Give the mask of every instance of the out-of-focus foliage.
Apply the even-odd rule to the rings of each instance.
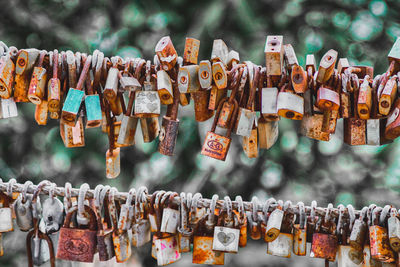
[[[20,182],[31,179],[37,182],[45,178],[62,185],[68,181],[77,187],[85,181],[93,187],[99,183],[107,183],[126,191],[128,187],[146,185],[151,192],[157,189],[180,191],[201,192],[205,198],[214,194],[235,196],[241,194],[246,201],[256,194],[261,200],[271,196],[296,202],[301,200],[308,204],[314,198],[320,205],[350,203],[359,208],[370,203],[399,205],[400,175],[400,147],[397,141],[384,147],[350,147],[342,143],[342,124],[338,123],[337,134],[327,143],[314,141],[298,134],[298,124],[285,119],[280,120],[280,137],[276,145],[268,151],[260,151],[258,159],[248,159],[241,151],[240,139],[235,136],[226,163],[204,157],[199,154],[206,130],[210,128],[210,122],[195,123],[192,104],[180,110],[180,132],[174,157],[168,158],[157,153],[157,143],[143,144],[139,130],[136,146],[121,150],[121,176],[115,180],[105,180],[105,152],[107,148],[107,137],[98,129],[86,130],[86,148],[65,149],[59,135],[58,121],[51,121],[46,127],[36,125],[33,116],[34,107],[30,104],[18,104],[20,117],[0,121],[0,174],[5,180],[16,176]],[[87,0],[15,0],[1,1],[0,16],[0,40],[19,48],[34,47],[47,50],[66,49],[90,53],[97,48],[109,55],[152,59],[155,45],[162,36],[170,35],[178,52],[183,53],[185,37],[194,37],[201,40],[200,59],[209,58],[213,39],[223,38],[232,50],[240,51],[240,58],[264,65],[264,43],[267,34],[283,34],[285,43],[293,44],[300,63],[304,65],[306,53],[314,53],[318,61],[329,48],[337,49],[340,57],[347,57],[352,64],[366,64],[375,66],[375,74],[384,72],[388,66],[386,56],[396,36],[400,36],[399,1],[361,0],[327,1],[307,0],[277,1],[270,0],[256,1],[234,0],[226,1],[190,0],[155,1]],[[226,258],[226,264],[233,266],[295,266],[321,265],[322,261],[296,258],[289,260],[265,255],[264,243],[251,241],[248,248]],[[24,247],[25,234],[17,231],[4,237],[5,256],[0,259],[0,266],[26,266]],[[155,265],[155,261],[150,258],[150,246],[136,251],[132,264]],[[189,266],[191,257],[187,256],[176,266]]]

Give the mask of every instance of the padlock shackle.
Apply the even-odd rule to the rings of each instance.
[[[50,255],[50,265],[51,267],[55,267],[56,266],[55,262],[56,262],[54,249],[54,245],[51,239],[48,235],[41,232],[41,231],[32,230],[27,234],[26,241],[27,254],[28,262],[28,267],[34,267],[32,251],[32,239],[36,234],[40,240],[45,240],[47,243]]]
[[[87,75],[91,65],[92,56],[90,54],[86,59],[85,63],[80,75],[77,85],[75,89],[80,90],[82,90],[83,86],[84,81],[85,83],[86,77]]]
[[[253,106],[255,99],[256,91],[258,87],[258,82],[260,74],[260,71],[258,66],[256,66],[253,64],[254,73],[253,82],[248,84],[252,84],[252,86],[250,88],[246,109],[253,110]]]
[[[42,50],[41,49],[39,56],[38,65],[36,66],[42,68],[45,56],[46,56],[47,52],[48,51]]]
[[[32,181],[29,180],[25,182],[24,185],[21,197],[21,200],[22,204],[25,204],[27,200],[27,192],[30,186],[33,185]]]
[[[85,205],[84,207],[85,211],[85,213],[89,214],[89,220],[88,229],[94,231],[98,230],[97,228],[97,224],[96,215],[94,211],[89,206]],[[75,205],[69,209],[64,220],[63,228],[70,228],[70,226],[72,218],[73,215],[78,212],[78,207]]]
[[[392,207],[391,205],[385,205],[380,215],[379,222],[381,226],[384,226],[386,222],[387,217]]]
[[[59,54],[57,49],[56,48],[53,52],[53,63],[52,61],[53,67],[53,77],[55,80],[58,76],[58,64]]]

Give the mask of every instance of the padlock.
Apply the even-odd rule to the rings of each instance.
[[[169,36],[165,36],[160,39],[155,48],[155,52],[160,62],[161,66],[164,71],[168,71],[172,69],[176,65],[178,56],[177,53]],[[162,98],[161,95],[160,98]]]
[[[386,224],[387,224],[386,217],[390,209],[390,206],[386,206],[383,210],[379,207],[377,207],[373,210],[372,217],[372,224],[369,228],[370,249],[371,253],[371,258],[382,262],[386,262],[390,263],[395,261],[394,256],[394,252],[391,250],[389,240]]]
[[[338,266],[359,266],[362,260],[362,251],[355,253],[358,255],[357,259],[359,260],[358,263],[353,262],[354,258],[353,248],[350,247],[347,241],[348,236],[348,232],[351,228],[354,222],[355,218],[354,208],[350,205],[347,206],[348,216],[349,214],[349,220],[344,217],[344,213],[345,209],[344,205],[340,204],[337,208],[339,209],[339,215],[337,225],[336,234],[338,238],[339,247],[338,248]],[[352,254],[348,253],[351,251]]]
[[[161,104],[159,95],[156,91],[152,89],[152,85],[151,82],[145,82],[143,91],[135,91],[135,101],[134,110],[135,116],[141,118],[158,117],[160,114]]]
[[[20,230],[25,232],[28,231],[33,228],[33,218],[31,206],[32,204],[32,195],[27,195],[27,190],[30,185],[32,185],[32,182],[28,181],[24,184],[24,188],[22,193],[15,202],[14,205],[14,209],[16,216],[16,222]]]
[[[296,93],[305,93],[308,88],[307,83],[307,74],[303,69],[302,67],[298,65],[294,65],[291,71],[291,80],[293,88]]]
[[[227,195],[224,199],[224,210],[219,214],[217,226],[214,227],[213,250],[232,253],[237,253],[238,251],[239,244],[240,230],[234,220],[234,216],[232,210],[232,203],[229,197]]]
[[[209,119],[214,115],[214,111],[209,109],[208,109],[211,91],[209,90],[199,90],[199,91],[192,93],[191,94],[191,98],[192,96],[194,102],[195,120],[199,122],[207,121]]]
[[[206,60],[202,60],[199,64],[198,77],[199,83],[201,88],[205,90],[207,90],[211,87],[212,81],[212,69],[210,61]]]
[[[400,221],[397,216],[398,216],[398,214],[395,208],[392,208],[390,212],[390,217],[387,222],[388,226],[388,235],[391,248],[396,252],[400,252]]]
[[[210,93],[210,97],[208,107],[209,110],[217,110],[218,107],[221,101],[225,98],[227,94],[227,90],[222,90],[218,89],[214,84],[211,87]]]
[[[43,62],[46,55],[46,51],[41,51],[40,54],[39,58],[38,65],[34,67],[28,91],[28,97],[29,101],[36,105],[40,104],[45,94],[47,78],[47,72],[45,68],[43,66]]]
[[[300,201],[297,205],[299,208],[299,212],[300,214],[299,219],[299,223],[294,225],[293,230],[293,251],[295,255],[300,256],[305,256],[306,254],[307,242],[307,216],[305,212],[304,203]]]
[[[155,201],[157,197],[159,198],[161,194],[165,194],[165,190],[164,192],[163,190],[159,191],[158,190],[154,192],[151,198],[150,204],[149,207],[149,212],[148,216],[150,225],[150,229],[152,233],[157,232],[158,228],[157,230],[157,218],[155,208]]]
[[[370,116],[372,105],[372,93],[371,88],[369,84],[369,76],[365,76],[363,83],[360,86],[357,104],[357,109],[359,118],[362,119],[367,120],[371,117]]]
[[[127,229],[127,224],[126,222],[128,218],[127,217],[123,217],[124,222],[118,221],[117,215],[117,211],[114,197],[117,192],[116,188],[111,188],[108,197],[108,208],[111,219],[111,224],[113,228],[113,234],[112,232],[114,248],[117,263],[121,263],[127,261],[131,255],[132,251],[131,252],[130,237],[130,229]]]
[[[260,220],[259,221],[257,209],[258,202],[258,198],[254,196],[252,199],[251,204],[251,211],[247,212],[247,214],[246,215],[249,227],[249,234],[251,239],[255,240],[259,240],[263,236],[261,230],[262,224],[265,222]]]
[[[110,102],[114,102],[117,97],[118,89],[119,74],[119,70],[115,65],[109,69],[108,72],[107,78],[104,89],[103,93],[104,97]]]
[[[83,99],[84,99],[85,93],[82,89],[91,64],[91,60],[92,56],[89,55],[86,60],[85,64],[79,78],[78,83],[75,88],[70,88],[68,92],[62,108],[61,122],[66,125],[74,127],[77,122],[78,116]]]
[[[24,49],[20,51],[18,57],[16,61],[15,76],[14,81],[15,79],[14,92],[14,98],[16,102],[30,102],[27,96],[31,77],[36,60],[39,55],[39,50],[35,49]]]
[[[284,57],[286,68],[291,72],[294,66],[298,66],[298,61],[294,50],[291,44],[287,44],[283,46],[284,50]]]
[[[288,92],[281,91],[278,95],[277,100],[277,112],[279,116],[295,120],[302,120],[304,113],[304,98],[301,96]]]
[[[243,202],[241,196],[236,196],[235,201],[237,204],[237,211],[233,211],[235,214],[238,225],[240,231],[239,240],[239,247],[245,247],[247,244],[247,217],[245,213],[245,210]]]
[[[84,99],[85,104],[86,116],[86,128],[91,128],[100,127],[102,119],[102,113],[100,100],[100,96],[96,93],[96,89],[94,89],[95,84],[95,80],[92,81],[90,77],[92,75],[88,75],[86,80],[86,84],[87,94]],[[101,68],[102,62],[100,61],[101,57],[97,57],[98,62],[96,62],[96,68],[92,71],[94,71],[94,79],[100,75]]]
[[[103,206],[108,207],[108,199],[104,196],[109,192],[110,186],[105,187],[101,185],[98,185],[95,190],[94,197],[94,211],[96,215],[97,220],[97,224],[98,230],[96,236],[97,246],[97,250],[99,254],[99,261],[107,261],[111,259],[115,256],[113,240],[112,235],[113,229],[111,225],[111,220],[109,215],[108,208],[104,209],[104,217],[102,214],[102,210]]]
[[[146,187],[140,187],[137,192],[135,202],[135,222],[132,228],[132,245],[136,247],[140,247],[151,241],[150,223],[147,217],[147,199],[146,197],[148,192]]]
[[[0,202],[1,206],[0,211],[0,233],[8,232],[13,231],[12,211],[10,205],[10,197],[5,194],[6,193],[0,192]]]
[[[46,100],[42,100],[40,104],[36,105],[35,110],[35,121],[36,121],[38,125],[45,125],[47,124],[48,112],[48,101]]]
[[[396,102],[394,106],[394,108],[389,115],[386,123],[385,132],[385,138],[390,139],[388,140],[393,140],[400,136],[400,115],[399,117],[400,111],[400,100],[396,100]]]
[[[318,218],[316,215],[316,211],[317,203],[314,199],[311,203],[311,207],[310,216],[308,216],[307,221],[306,227],[307,231],[306,230],[307,234],[306,236],[307,240],[308,243],[312,243],[313,234],[314,234]]]
[[[178,230],[179,249],[180,253],[186,253],[191,251],[191,243],[193,235],[193,229],[189,228],[188,225],[189,221],[188,218],[189,213],[186,201],[186,195],[183,191],[180,195],[180,224],[177,230]]]
[[[168,105],[173,104],[173,86],[170,78],[168,74],[165,70],[159,70],[157,73],[157,88],[160,100],[162,105]]]
[[[163,213],[162,218],[160,231],[166,233],[176,234],[177,233],[177,229],[179,225],[180,215],[177,205],[173,203],[174,197],[179,195],[176,192],[175,194],[171,194],[168,199],[167,205],[169,205],[167,207],[163,209]]]
[[[199,206],[199,202],[201,201],[202,197],[203,196],[199,193],[195,193],[191,199],[191,207],[189,213],[189,225],[191,228],[195,228],[199,221],[205,216],[206,216],[206,209],[202,207]],[[215,197],[216,195],[212,196]]]
[[[42,219],[44,223],[45,233],[49,235],[50,235],[59,231],[59,230],[62,225],[64,218],[64,209],[63,204],[58,198],[54,196],[55,184],[53,183],[50,189],[49,195],[51,195],[44,201],[43,206]]]
[[[236,65],[240,62],[240,57],[238,52],[234,50],[230,50],[227,57],[227,62],[226,64],[228,69],[230,70]]]
[[[278,90],[275,86],[270,88],[262,88],[261,93],[261,113],[264,118],[268,121],[274,121],[279,120],[278,112],[277,108]]]
[[[133,103],[135,98],[135,93],[133,92],[129,92],[130,96],[129,97],[129,102],[125,113],[122,118],[121,125],[116,144],[116,146],[127,146],[134,145],[135,143],[135,137],[138,120],[139,119],[131,115]]]
[[[160,130],[158,117],[155,117],[151,118],[140,118],[140,123],[143,137],[143,141],[146,143],[151,142],[159,135]]]
[[[316,227],[316,231],[312,237],[312,245],[311,250],[310,257],[317,258],[322,258],[328,261],[335,261],[338,248],[338,243],[337,236],[333,234],[335,232],[336,228],[335,222],[331,220],[331,211],[334,205],[329,204],[324,218],[320,217],[317,223]]]
[[[210,157],[224,161],[225,160],[230,146],[231,140],[230,135],[231,137],[231,132],[233,127],[233,123],[230,123],[230,127],[227,129],[226,136],[220,135],[215,133],[217,122],[219,119],[224,102],[221,102],[216,113],[212,126],[211,131],[207,132],[207,133],[202,149],[201,154]],[[236,116],[238,108],[236,102],[232,117]]]
[[[120,149],[121,148],[117,147],[113,149],[111,148],[109,148],[106,153],[106,177],[110,179],[116,178],[119,175],[120,171]]]
[[[220,115],[218,117],[217,126],[223,128],[228,128],[232,125],[235,126],[234,119],[236,118],[236,114],[238,111],[238,103],[236,99],[235,98],[236,92],[238,91],[239,87],[243,88],[245,83],[247,79],[247,67],[246,69],[245,67],[244,72],[242,68],[239,75],[239,72],[236,73],[233,84],[233,88],[231,94],[228,98],[222,99],[218,105],[223,105],[221,107]],[[237,80],[240,79],[240,83],[235,81],[239,81]]]
[[[366,216],[365,218],[368,208],[364,207],[361,212],[359,218],[354,221],[354,226],[353,224],[352,230],[349,237],[349,243],[350,247],[356,251],[360,252],[363,250],[367,232],[367,223],[365,222]]]
[[[325,87],[320,87],[318,90],[317,95],[316,106],[320,109],[324,111],[338,110],[340,106],[340,97],[338,93],[333,90],[330,89]]]
[[[293,248],[293,237],[292,232],[294,215],[291,210],[291,201],[285,202],[284,215],[282,222],[280,233],[278,234],[277,238],[272,241],[268,242],[267,251],[268,254],[276,256],[290,258],[291,256],[291,252]]]
[[[350,67],[350,65],[347,58],[340,58],[338,61],[337,70],[339,74],[345,73],[344,72],[345,70]]]
[[[7,56],[3,56],[0,60],[0,97],[6,99],[7,99],[12,96],[14,84],[15,69],[16,69],[15,65],[11,58],[11,54],[9,52]]]
[[[228,77],[227,73],[226,68],[223,62],[214,62],[212,65],[212,74],[214,82],[217,88],[221,90],[226,88],[228,84]]]
[[[183,64],[186,65],[197,65],[198,60],[198,56],[200,44],[200,41],[194,38],[186,38],[185,45],[184,53],[183,58]]]
[[[332,49],[329,50],[329,51],[325,53],[320,62],[320,64],[318,70],[318,75],[317,73],[316,81],[322,84],[326,83],[331,77],[334,71],[337,58],[338,54],[338,52]]]
[[[304,116],[302,121],[301,124],[301,134],[302,134],[310,138],[322,141],[329,141],[330,139],[330,134],[331,133],[322,131],[322,126],[324,118],[324,114],[315,114],[311,116],[308,115]]]
[[[223,40],[221,39],[215,39],[213,42],[213,44],[211,56],[211,62],[222,62],[223,64],[227,64],[227,62],[229,51],[227,46]]]
[[[271,242],[278,238],[281,228],[284,213],[281,205],[278,205],[271,213],[269,216],[265,233],[264,240],[267,242]]]
[[[175,83],[174,86],[174,98],[173,103],[171,107],[171,112],[169,117],[168,114],[163,117],[162,124],[159,136],[160,144],[159,142],[158,150],[161,154],[171,156],[174,154],[174,151],[178,134],[179,126],[179,120],[177,119],[179,106],[178,103],[179,91]]]
[[[53,74],[52,78],[49,80],[48,85],[47,97],[48,107],[49,112],[57,112],[57,114],[60,110],[61,88],[60,80],[58,77],[58,68],[59,64],[58,59],[59,59],[59,55],[57,50],[54,50],[53,55],[53,63],[52,61],[53,69],[52,74]]]
[[[72,127],[61,122],[60,123],[60,134],[64,143],[65,147],[81,147],[85,146],[84,132],[84,128],[83,124],[82,117],[79,117],[75,126]]]
[[[214,251],[212,247],[213,247],[213,235],[214,227],[216,223],[215,218],[215,213],[216,201],[218,200],[218,196],[214,195],[211,202],[209,210],[207,216],[201,219],[196,226],[194,230],[193,246],[192,263],[197,264],[201,264],[224,265],[224,253],[219,251]]]
[[[273,36],[269,35],[267,37],[264,51],[266,62],[266,67],[267,75],[274,76],[281,76],[283,67],[283,58],[284,54],[283,41],[283,36]]]
[[[11,97],[7,99],[1,98],[0,101],[0,118],[2,119],[14,117],[18,116],[18,112],[16,104],[13,98],[14,97]]]
[[[279,134],[278,122],[276,121],[267,121],[262,117],[261,116],[258,120],[258,124],[257,128],[258,132],[258,141],[260,149],[268,149],[272,147],[274,145],[278,138]]]
[[[178,86],[180,93],[190,93],[197,92],[200,88],[199,77],[198,79],[199,66],[197,65],[190,65],[186,66],[183,66],[179,68],[178,77],[177,76]]]
[[[353,118],[346,118],[348,119],[344,119],[344,142],[348,144],[353,146],[356,145],[365,145],[366,143],[366,121],[361,119]]]
[[[31,267],[35,266],[39,266],[45,263],[50,260],[50,266],[55,267],[55,260],[53,243],[49,236],[39,231],[36,226],[36,230],[33,230],[28,233],[26,241],[27,246],[27,250],[28,266]]]
[[[250,136],[243,136],[242,142],[242,146],[245,153],[248,158],[257,158],[258,156],[258,132],[257,128],[251,129]]]
[[[72,217],[77,211],[77,206],[73,206],[68,212],[65,219],[64,224],[60,231],[58,246],[57,251],[57,258],[60,259],[72,261],[87,262],[93,262],[93,258],[95,253],[97,244],[96,239],[97,228],[95,214],[89,206],[85,206],[85,212],[89,213],[90,219],[88,229],[70,228],[70,225]]]
[[[383,115],[388,115],[390,111],[392,106],[395,101],[397,93],[397,83],[398,77],[395,75],[389,79],[384,88],[382,92],[379,96],[379,113]]]

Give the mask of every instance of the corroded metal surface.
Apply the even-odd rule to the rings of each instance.
[[[161,154],[171,156],[173,155],[179,128],[179,120],[172,120],[168,117],[164,116],[162,121],[162,125],[161,130],[159,136],[160,143],[159,144],[158,150]]]
[[[314,233],[313,235],[312,246],[311,250],[310,257],[321,258],[327,259],[327,260],[331,261],[335,261],[338,248],[338,242],[336,236],[327,234],[319,233]]]
[[[212,251],[213,237],[199,236],[194,236],[193,247],[193,255],[192,262],[196,264],[224,265],[224,253],[222,252],[216,251]]]

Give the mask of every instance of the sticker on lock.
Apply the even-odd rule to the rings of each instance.
[[[216,134],[212,132],[208,132],[206,137],[206,141],[203,146],[201,154],[204,155],[214,158],[222,160],[225,160],[230,143],[230,139],[226,137]]]

